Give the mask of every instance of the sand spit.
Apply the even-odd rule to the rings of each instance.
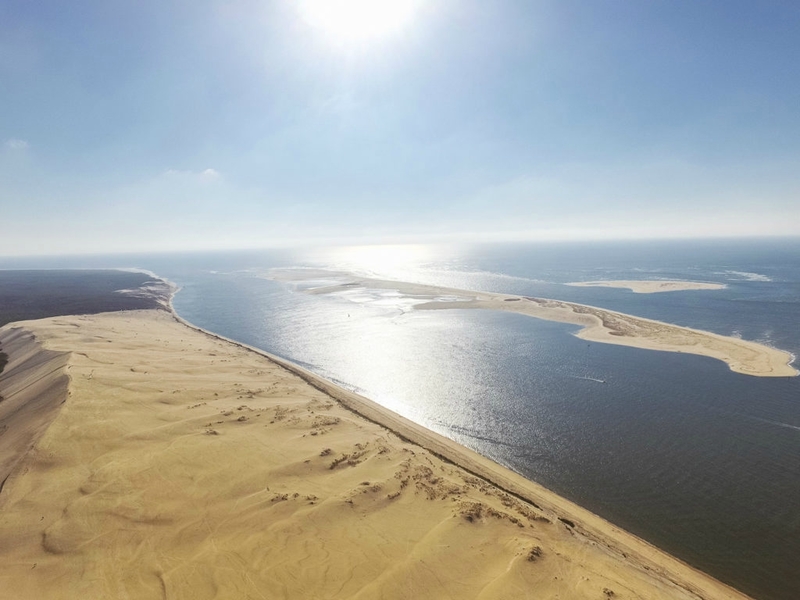
[[[312,294],[327,294],[362,288],[396,290],[409,296],[427,300],[415,306],[416,310],[466,309],[487,309],[513,312],[541,319],[584,326],[576,335],[584,340],[655,350],[694,354],[714,358],[725,362],[732,371],[747,375],[766,377],[786,377],[800,374],[790,363],[795,359],[790,353],[750,341],[634,316],[591,306],[558,300],[466,290],[351,276],[345,283],[306,290]]]
[[[578,287],[603,287],[628,289],[635,293],[641,293],[646,294],[679,291],[702,290],[717,290],[726,288],[726,284],[700,282],[673,280],[608,280],[606,281],[592,281],[567,283],[566,285]]]
[[[44,319],[14,325],[36,336],[41,353],[68,353],[69,396],[34,446],[15,467],[0,496],[0,589],[14,589],[14,598],[238,598],[561,598],[742,599],[746,597],[529,481],[366,400],[299,369],[295,374],[259,353],[188,327],[161,310]],[[23,431],[28,425],[20,419],[14,426]]]

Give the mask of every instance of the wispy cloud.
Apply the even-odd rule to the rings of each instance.
[[[201,171],[183,170],[169,169],[164,172],[164,177],[189,179],[204,181],[211,181],[220,179],[222,176],[220,172],[212,168],[208,168]]]
[[[5,141],[4,145],[7,149],[19,151],[25,150],[29,148],[30,144],[25,140],[12,138]]]

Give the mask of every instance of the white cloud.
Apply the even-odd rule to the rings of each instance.
[[[18,139],[11,138],[6,141],[4,145],[7,149],[20,151],[28,149],[31,145],[26,140]]]
[[[212,168],[208,168],[202,171],[181,170],[171,169],[166,170],[163,174],[165,177],[176,178],[180,178],[188,180],[192,180],[211,181],[220,179],[222,176],[220,172]]]

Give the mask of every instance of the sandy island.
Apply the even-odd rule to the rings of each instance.
[[[786,377],[800,374],[791,364],[795,357],[790,353],[754,342],[675,325],[586,305],[558,300],[467,290],[353,276],[347,276],[344,282],[304,290],[311,294],[329,294],[361,288],[394,290],[422,301],[413,308],[419,310],[464,309],[487,309],[513,312],[541,319],[579,325],[583,327],[576,335],[585,340],[654,350],[693,354],[715,358],[726,363],[732,371],[747,375],[767,377]],[[321,277],[322,271],[288,270],[275,272],[273,276],[277,280],[302,281]],[[327,276],[345,277],[343,273],[331,273]]]
[[[187,326],[166,311],[135,311],[12,323],[0,330],[0,343],[10,359],[0,379],[0,478],[0,589],[13,590],[14,599],[135,598],[237,599],[396,598],[745,599],[743,595],[520,476],[361,397],[282,361]]]
[[[604,287],[628,289],[635,293],[655,293],[679,291],[702,290],[717,290],[726,288],[726,284],[700,282],[684,281],[677,280],[673,281],[663,280],[610,280],[604,281],[571,282],[564,285],[579,287]]]

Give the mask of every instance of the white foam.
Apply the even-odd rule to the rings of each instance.
[[[770,282],[773,280],[769,277],[758,273],[730,270],[726,270],[724,274],[737,276],[739,278],[747,281],[762,282]]]

